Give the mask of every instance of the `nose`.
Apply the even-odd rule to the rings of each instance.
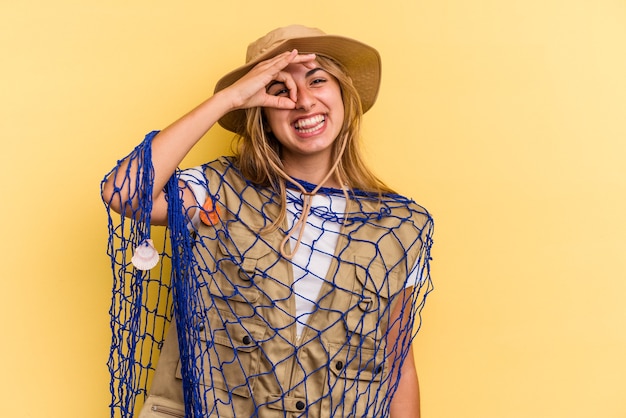
[[[314,107],[316,102],[315,96],[305,87],[303,88],[298,88],[297,93],[296,108],[300,110],[308,111]]]

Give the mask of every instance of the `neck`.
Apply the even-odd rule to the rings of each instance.
[[[329,162],[322,164],[312,161],[304,161],[300,160],[296,163],[291,163],[286,159],[283,163],[285,168],[285,172],[290,176],[294,178],[306,181],[306,182],[324,187],[329,187],[340,188],[341,186],[334,175],[335,167]],[[329,177],[328,174],[332,170],[334,171]]]

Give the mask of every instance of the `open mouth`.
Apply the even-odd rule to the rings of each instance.
[[[325,117],[322,115],[316,115],[311,117],[297,120],[294,124],[294,128],[300,133],[311,133],[316,131],[322,128],[325,122]]]

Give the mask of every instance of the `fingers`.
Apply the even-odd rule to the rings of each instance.
[[[284,84],[285,88],[289,91],[289,98],[295,103],[297,96],[297,86],[293,78],[289,73],[284,71],[280,71],[273,77],[272,82],[276,81]]]
[[[282,53],[271,59],[266,61],[270,67],[279,69],[279,71],[273,76],[271,81],[278,81],[284,83],[289,92],[289,99],[294,103],[290,103],[288,108],[293,108],[297,99],[297,87],[295,82],[288,72],[282,71],[290,64],[303,64],[307,69],[311,69],[315,68],[315,64],[316,54],[299,54],[295,48],[294,50]]]
[[[274,75],[283,70],[290,64],[302,64],[311,69],[315,67],[316,54],[299,54],[295,48],[294,50],[285,52],[258,64],[254,68],[265,69],[268,71],[275,71]]]
[[[312,53],[306,54],[300,54],[295,50],[291,52],[295,52],[296,54],[292,62],[295,63],[301,63],[308,67],[315,66],[314,62],[316,58],[316,54]]]
[[[245,75],[228,88],[234,94],[233,108],[245,108],[259,106],[287,109],[294,108],[297,97],[297,86],[290,73],[284,70],[291,64],[301,64],[311,69],[315,67],[315,54],[299,54],[296,49],[279,54],[257,64]],[[289,94],[278,97],[267,93],[267,87],[274,82],[283,83]]]
[[[306,54],[299,54],[297,50],[293,49],[294,50],[284,52],[274,57],[262,62],[279,65],[281,70],[291,63],[311,63],[316,59],[316,55],[312,53]]]
[[[269,96],[268,94],[267,100],[263,103],[262,107],[270,108],[283,109],[293,109],[296,107],[296,103],[289,97]]]

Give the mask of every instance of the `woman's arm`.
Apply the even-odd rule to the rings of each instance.
[[[293,80],[286,80],[286,75],[282,71],[289,63],[298,62],[308,65],[314,59],[314,55],[299,55],[296,50],[278,55],[257,65],[245,76],[229,87],[217,93],[153,137],[151,152],[154,172],[153,201],[151,223],[157,225],[167,223],[167,203],[162,189],[183,159],[195,145],[222,116],[233,110],[261,106],[267,107],[288,108],[295,108],[295,84],[291,90],[292,97],[275,97],[267,94],[265,88],[272,80],[277,79],[293,86]],[[138,195],[134,189],[135,180],[141,173],[137,162],[126,159],[118,164],[118,169],[111,174],[104,183],[102,191],[103,198],[114,211],[121,212],[129,197]],[[183,198],[186,206],[192,206],[195,202],[190,190],[184,187]],[[135,208],[139,200],[133,197],[131,206]]]
[[[414,359],[412,345],[409,350],[409,353],[402,366],[400,379],[397,390],[391,403],[390,414],[392,418],[420,418],[420,396],[418,378]]]
[[[152,139],[151,148],[152,163],[154,172],[153,195],[151,223],[155,225],[161,225],[167,223],[167,204],[163,190],[168,180],[186,155],[200,139],[216,122],[226,111],[224,100],[216,94],[165,129],[160,132]],[[119,213],[132,195],[133,197],[129,210],[135,210],[138,203],[135,187],[137,175],[141,175],[139,161],[128,158],[119,163],[118,167],[105,181],[102,192],[104,201],[109,203],[111,208]],[[192,206],[193,197],[189,188],[183,188],[183,197],[185,206]]]
[[[390,353],[388,363],[392,366],[391,371],[390,382],[395,382],[400,373],[398,386],[391,403],[390,412],[391,418],[420,418],[420,398],[418,378],[413,353],[413,349],[410,338],[413,332],[411,318],[413,314],[411,296],[413,288],[409,287],[404,290],[395,306],[390,318],[390,326],[386,335],[388,348]],[[404,355],[404,361],[399,369],[398,365]]]

